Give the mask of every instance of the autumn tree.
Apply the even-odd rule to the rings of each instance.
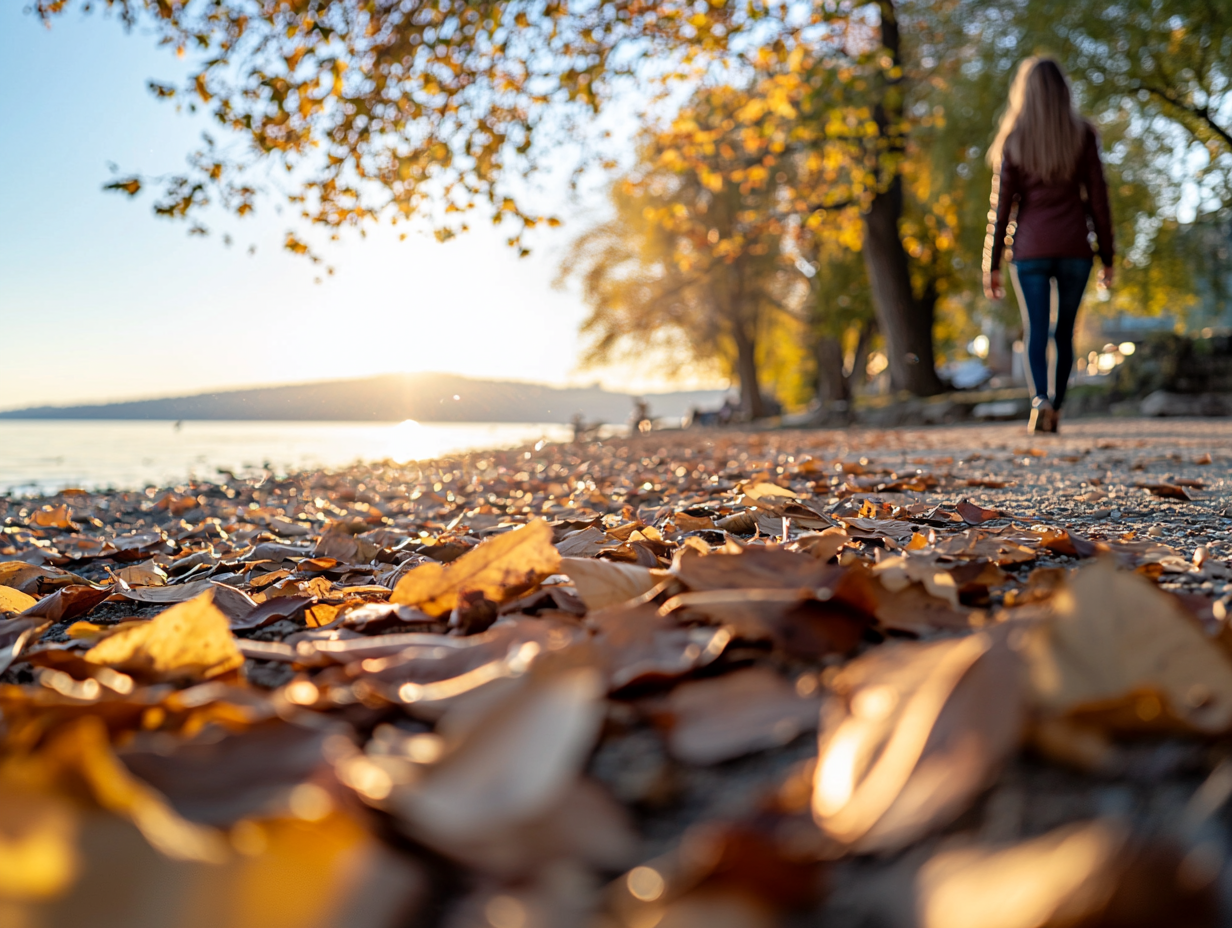
[[[784,269],[781,245],[782,229],[766,201],[767,187],[714,184],[724,167],[725,155],[716,149],[709,171],[682,166],[674,150],[661,148],[653,136],[643,145],[637,169],[611,186],[611,219],[577,237],[561,268],[561,281],[576,279],[592,312],[581,328],[590,343],[584,360],[591,363],[653,359],[659,363],[678,363],[686,359],[734,376],[740,385],[742,410],[752,419],[764,417],[767,409],[758,366],[767,347],[762,340],[779,305]],[[686,110],[696,120],[722,123],[730,90],[719,88],[705,93]]]
[[[948,188],[978,181],[978,155],[991,133],[990,91],[1003,92],[1008,64],[1039,47],[1055,47],[1070,66],[1083,102],[1153,136],[1162,157],[1175,137],[1209,159],[1197,176],[1205,202],[1227,203],[1230,26],[1223,5],[1187,0],[1161,7],[1155,0],[1130,0],[1111,6],[1084,0],[832,0],[805,6],[759,1],[701,6],[686,0],[612,0],[576,5],[546,0],[93,0],[190,59],[190,75],[184,87],[151,82],[155,95],[207,111],[224,134],[205,139],[183,172],[158,183],[157,213],[197,223],[210,203],[244,216],[267,194],[288,197],[306,223],[332,234],[380,221],[425,218],[443,239],[466,229],[472,209],[512,226],[508,241],[521,249],[523,230],[545,220],[518,193],[517,180],[535,170],[542,149],[591,119],[631,78],[641,82],[680,76],[704,86],[715,80],[744,88],[748,106],[732,117],[742,137],[724,177],[705,176],[709,128],[691,141],[687,120],[680,122],[676,150],[708,187],[792,178],[772,205],[780,222],[788,214],[840,241],[853,235],[866,270],[894,386],[922,395],[942,389],[933,367],[936,303],[969,289],[970,270],[954,245],[978,228],[976,199]],[[956,97],[978,98],[967,138],[945,138],[937,130],[955,124]],[[36,0],[34,8],[47,22],[88,0]],[[1163,205],[1182,182],[1159,169],[1154,200]],[[135,195],[152,179],[125,175],[110,186]],[[287,248],[308,252],[303,235],[288,229]],[[949,166],[923,168],[940,153]]]

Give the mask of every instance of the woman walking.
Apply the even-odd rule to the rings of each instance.
[[[1095,129],[1073,108],[1068,82],[1059,65],[1051,59],[1033,57],[1022,62],[1012,85],[1008,105],[988,157],[994,170],[988,231],[984,251],[984,289],[990,300],[1004,297],[1000,263],[1007,244],[1012,248],[1011,273],[1023,317],[1029,382],[1033,397],[1029,431],[1056,432],[1073,361],[1073,332],[1081,299],[1093,265],[1092,231],[1102,266],[1099,283],[1101,289],[1112,285],[1114,248],[1110,208]],[[1056,286],[1055,365],[1050,393],[1047,353],[1054,281]]]

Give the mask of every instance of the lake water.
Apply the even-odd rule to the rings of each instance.
[[[180,483],[190,477],[216,480],[218,467],[239,472],[269,465],[278,472],[311,468],[344,466],[359,460],[422,460],[462,451],[516,447],[539,440],[564,441],[573,437],[569,426],[546,423],[428,423],[207,422],[185,421],[178,429],[168,421],[0,421],[0,492],[52,491],[68,487],[125,489]]]

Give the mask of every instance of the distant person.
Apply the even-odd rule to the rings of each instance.
[[[1094,262],[1090,233],[1094,231],[1101,263],[1099,286],[1106,289],[1112,285],[1114,248],[1110,205],[1094,127],[1074,109],[1067,80],[1056,61],[1034,56],[1023,61],[1015,76],[1006,110],[987,157],[994,170],[988,231],[984,252],[984,290],[990,300],[1004,297],[1001,262],[1011,221],[1016,223],[1012,241],[1011,272],[1024,322],[1028,375],[1033,398],[1029,432],[1058,432],[1061,409],[1073,363],[1073,334],[1079,306]],[[1050,388],[1047,352],[1054,280],[1057,294],[1057,322],[1052,334],[1056,348],[1056,363]]]
[[[645,434],[651,431],[654,423],[650,417],[649,405],[642,397],[634,398],[634,408],[630,420],[630,435]]]

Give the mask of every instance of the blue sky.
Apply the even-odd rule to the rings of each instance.
[[[0,3],[0,171],[6,182],[0,221],[0,324],[4,333],[0,408],[169,394],[222,386],[338,378],[393,371],[446,370],[476,376],[559,382],[602,380],[611,387],[653,388],[646,379],[628,379],[618,371],[576,372],[577,328],[586,311],[575,294],[554,291],[550,285],[560,253],[582,222],[535,234],[533,257],[518,261],[486,221],[472,224],[479,230],[445,245],[415,232],[403,243],[389,227],[329,249],[336,276],[317,286],[314,267],[279,247],[289,223],[263,202],[257,218],[235,225],[237,245],[227,250],[219,238],[189,238],[185,225],[153,218],[148,197],[135,201],[102,191],[111,161],[123,170],[157,174],[179,170],[205,124],[154,100],[145,89],[148,78],[176,81],[181,71],[175,56],[147,35],[125,33],[113,19],[70,13],[47,31],[17,3]]]

